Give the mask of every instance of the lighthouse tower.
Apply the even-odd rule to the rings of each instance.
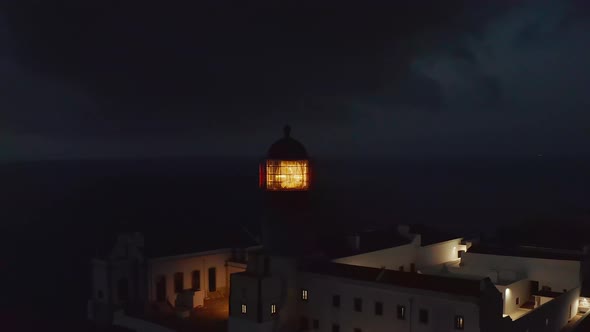
[[[265,210],[262,225],[263,244],[266,251],[274,255],[297,256],[305,255],[309,250],[313,249],[313,232],[311,228],[310,208],[311,204],[310,195],[312,169],[309,157],[303,144],[291,137],[291,130],[290,126],[284,126],[284,136],[271,145],[265,158],[259,166],[259,185],[264,192]]]
[[[311,179],[311,163],[305,147],[298,141],[292,138],[290,127],[285,125],[283,137],[271,145],[259,168],[260,173],[259,184],[263,192],[265,204],[262,226],[262,250],[249,253],[247,271],[231,275],[228,331],[233,332],[296,331],[298,325],[297,306],[298,302],[297,271],[298,260],[309,256],[315,246],[313,226],[311,222],[311,201],[310,197]]]

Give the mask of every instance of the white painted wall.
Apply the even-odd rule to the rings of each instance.
[[[501,273],[513,272],[515,276],[524,276],[531,280],[539,281],[539,287],[546,286],[551,287],[553,291],[561,292],[565,289],[569,290],[580,286],[580,267],[581,265],[579,261],[571,261],[509,256],[493,255],[465,252],[461,260],[462,266],[460,270],[454,272],[494,277],[498,270]]]
[[[399,270],[400,266],[404,266],[404,271],[411,271],[411,264],[414,263],[417,269],[440,264],[458,259],[458,251],[467,249],[465,245],[461,245],[462,238],[459,238],[426,246],[420,246],[420,236],[415,236],[412,242],[408,244],[372,252],[335,259],[333,262],[352,265],[379,268],[384,267],[391,270]]]
[[[308,290],[309,301],[299,301],[299,314],[308,318],[311,328],[313,319],[319,319],[319,331],[332,331],[332,324],[340,324],[340,331],[351,331],[355,328],[360,328],[364,331],[376,332],[381,331],[411,331],[416,332],[439,331],[454,331],[454,319],[456,314],[464,317],[465,327],[464,331],[479,331],[479,310],[476,301],[438,293],[434,295],[424,291],[399,288],[395,289],[386,286],[382,287],[374,284],[369,287],[364,283],[306,273],[301,276],[300,286]],[[425,324],[419,322],[419,312],[421,308],[429,310],[429,322]],[[397,319],[397,304],[406,306],[407,316],[405,320]],[[383,302],[383,316],[375,315],[375,301]],[[362,299],[362,312],[355,312],[354,307],[354,301],[357,297]],[[332,297],[335,293],[340,295],[340,308],[335,308],[332,304]]]
[[[535,309],[510,324],[511,328],[510,331],[519,332],[528,330],[531,332],[543,331],[552,332],[559,332],[562,328],[575,314],[577,310],[577,304],[580,292],[580,288],[575,288],[571,290]]]
[[[449,261],[458,260],[458,251],[462,250],[466,250],[466,246],[461,244],[462,237],[455,239],[439,243],[432,244],[427,246],[419,247],[416,264],[418,268],[441,264]]]
[[[531,283],[529,279],[525,279],[512,283],[508,285],[496,285],[496,287],[503,295],[503,314],[509,315],[514,312],[531,298]],[[519,305],[516,304],[516,299],[519,298]]]
[[[232,321],[230,331],[239,331],[250,330],[258,323],[262,329],[268,327],[271,321],[273,331],[291,331],[299,321],[299,316],[297,312],[297,297],[298,293],[296,264],[293,259],[282,257],[251,256],[247,272],[234,274],[231,278],[230,315]],[[247,314],[241,314],[241,304],[246,304]],[[271,308],[272,303],[276,305],[276,314],[272,315]],[[259,298],[261,303],[260,323],[258,313],[258,304]],[[266,261],[269,269],[265,268]]]
[[[400,266],[404,266],[404,271],[410,271],[410,265],[416,261],[417,246],[413,243],[400,246],[377,251],[351,256],[335,259],[333,262],[344,264],[369,267],[380,268],[384,267],[391,270],[399,270]]]
[[[156,285],[158,278],[162,275],[166,277],[166,294],[169,302],[174,304],[176,299],[176,294],[174,291],[174,274],[178,272],[183,272],[183,278],[184,289],[192,289],[192,274],[194,270],[200,270],[200,275],[200,294],[196,294],[194,300],[194,306],[202,305],[202,300],[208,296],[209,290],[209,268],[216,268],[216,283],[217,291],[225,292],[228,284],[227,276],[231,273],[243,271],[239,266],[233,266],[230,272],[226,266],[226,262],[231,258],[231,249],[220,250],[193,254],[152,259],[149,262],[149,301],[156,301]]]

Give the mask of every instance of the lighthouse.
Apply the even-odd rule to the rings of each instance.
[[[268,253],[276,255],[295,256],[306,255],[314,246],[314,233],[312,229],[311,212],[312,165],[306,149],[303,144],[291,136],[291,129],[288,125],[283,128],[283,136],[271,145],[265,157],[259,165],[259,185],[263,192],[265,209],[262,224],[262,235],[264,248]]]

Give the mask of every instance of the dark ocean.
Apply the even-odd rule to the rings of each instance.
[[[127,161],[56,161],[0,164],[0,235],[1,239],[0,268],[2,274],[1,319],[16,322],[27,320],[26,330],[32,326],[50,326],[56,324],[66,330],[84,320],[89,289],[89,261],[103,240],[118,230],[137,230],[152,233],[163,230],[193,234],[200,241],[216,241],[223,233],[207,231],[214,226],[256,228],[261,211],[261,196],[258,187],[258,161],[254,159],[201,158]],[[550,159],[540,157],[528,159],[385,160],[381,159],[314,161],[312,174],[314,203],[321,208],[322,219],[345,227],[412,223],[432,224],[466,232],[479,232],[538,218],[561,220],[590,215],[590,160],[574,159]]]

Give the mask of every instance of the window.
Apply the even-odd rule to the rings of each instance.
[[[101,290],[99,290],[97,294],[98,299],[102,299],[104,295],[103,296],[103,291]]]
[[[360,298],[355,298],[354,301],[354,310],[357,312],[362,312],[362,299]]]
[[[245,304],[241,304],[241,313],[243,314],[247,314],[247,305]]]
[[[354,332],[362,332],[362,329],[360,328],[354,328]]]
[[[308,291],[306,289],[302,289],[301,297],[302,295],[302,300],[307,301],[308,299]]]
[[[340,296],[338,295],[333,295],[332,300],[333,307],[340,307]]]
[[[319,320],[315,319],[313,319],[312,324],[313,329],[317,329],[315,330],[319,329]]]
[[[428,311],[425,309],[420,309],[419,312],[419,321],[422,323],[427,324],[428,322]]]
[[[271,304],[271,315],[273,315],[277,313],[277,311],[276,304]]]
[[[383,314],[383,306],[382,302],[375,302],[375,315],[382,316]]]
[[[463,330],[464,328],[464,320],[463,316],[456,315],[454,322],[455,320],[454,326],[455,324],[455,329],[459,330]]]
[[[405,312],[406,314],[405,306],[401,305],[398,305],[397,308],[397,318],[401,320],[405,320]]]
[[[546,318],[545,323],[546,326],[548,326],[549,322],[549,320],[550,319]]]
[[[208,272],[209,292],[215,292],[216,290],[216,268],[214,267],[212,267],[208,269]]]
[[[332,332],[340,332],[340,326],[337,324],[333,324],[332,327]]]
[[[174,288],[176,293],[182,292],[184,288],[184,283],[183,285],[184,277],[184,276],[182,272],[178,272],[174,274]]]
[[[192,289],[195,291],[199,291],[201,288],[200,275],[200,271],[198,270],[194,270],[192,273]]]
[[[519,301],[520,303],[519,298],[520,297],[516,297],[515,304],[518,305],[519,305]]]

